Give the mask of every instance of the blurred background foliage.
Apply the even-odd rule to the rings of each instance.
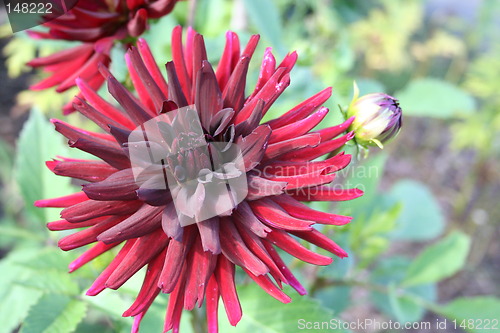
[[[253,32],[261,34],[262,40],[254,58],[258,59],[266,46],[271,46],[279,59],[292,49],[299,53],[299,61],[292,73],[292,83],[268,116],[274,117],[327,86],[334,86],[334,98],[328,102],[331,112],[323,126],[329,126],[341,120],[337,105],[348,105],[354,79],[363,93],[386,92],[398,98],[404,111],[404,125],[399,137],[382,151],[372,151],[368,159],[354,161],[349,168],[340,172],[340,183],[365,190],[365,197],[335,205],[327,203],[314,204],[314,208],[355,216],[352,224],[341,227],[322,227],[323,231],[349,251],[349,258],[335,261],[330,267],[314,267],[285,257],[310,294],[302,298],[286,288],[294,301],[283,306],[241,276],[239,290],[244,316],[237,328],[231,328],[222,312],[220,316],[221,332],[295,332],[300,318],[314,322],[339,318],[346,321],[369,318],[381,321],[413,322],[417,321],[456,320],[456,329],[449,323],[446,331],[481,331],[467,319],[500,319],[500,279],[499,210],[497,202],[500,191],[498,160],[500,153],[500,56],[500,0],[457,1],[447,0],[191,0],[178,5],[173,14],[154,22],[144,37],[152,47],[157,60],[162,64],[170,60],[169,30],[177,24],[192,25],[205,36],[210,60],[215,64],[222,51],[225,30],[235,30],[245,42]],[[75,188],[68,180],[54,176],[44,166],[44,162],[58,155],[77,156],[53,129],[47,118],[61,117],[61,107],[75,92],[57,94],[53,91],[35,92],[27,90],[27,86],[45,74],[32,71],[24,65],[29,59],[67,47],[71,43],[30,40],[25,33],[10,34],[8,26],[1,28],[4,64],[1,72],[0,159],[0,268],[0,332],[128,332],[132,320],[120,317],[140,288],[141,276],[134,278],[117,292],[104,292],[96,297],[84,297],[84,292],[111,258],[106,254],[71,275],[67,275],[67,266],[77,255],[78,250],[66,254],[56,248],[57,240],[63,235],[46,231],[45,222],[58,219],[58,210],[36,209],[32,204],[33,200],[71,193]],[[144,332],[160,332],[168,296],[160,296],[144,320]],[[203,313],[202,309],[183,315],[182,332],[204,332]],[[128,79],[123,59],[124,49],[119,44],[112,51],[112,72],[125,83]],[[250,87],[257,79],[259,62],[255,59],[250,70]],[[74,113],[69,121],[84,127],[93,125]],[[349,151],[356,157],[354,146]]]

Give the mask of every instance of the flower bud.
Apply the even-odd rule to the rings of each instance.
[[[354,97],[347,111],[347,117],[356,116],[348,131],[354,131],[356,142],[362,146],[377,146],[383,149],[383,144],[396,136],[399,132],[402,125],[402,110],[399,105],[398,100],[391,96],[383,93],[376,93],[368,94],[358,98],[359,90],[355,84],[355,92]]]

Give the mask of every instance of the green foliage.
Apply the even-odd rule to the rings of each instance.
[[[402,257],[394,257],[383,261],[374,271],[371,278],[371,282],[385,287],[384,291],[376,290],[372,291],[372,299],[376,307],[389,316],[401,322],[411,322],[420,320],[425,313],[424,302],[433,302],[436,298],[436,289],[434,285],[429,284],[411,287],[405,287],[402,283],[410,264],[410,259]]]
[[[278,55],[284,56],[286,53],[286,48],[282,43],[283,38],[282,33],[282,25],[278,10],[274,3],[266,0],[243,0],[249,16],[259,32],[262,33],[263,37],[268,40],[275,49]]]
[[[471,95],[467,92],[448,82],[431,78],[412,80],[405,89],[397,94],[397,96],[406,115],[415,116],[424,116],[440,118],[450,118],[470,113],[476,109],[475,102]]]
[[[236,328],[229,325],[224,312],[222,304],[219,312],[220,332],[246,332],[250,333],[256,331],[264,333],[289,332],[293,332],[297,331],[300,319],[304,319],[305,322],[329,322],[334,316],[333,312],[323,307],[316,301],[305,296],[298,296],[294,297],[293,301],[285,306],[280,302],[272,298],[264,292],[261,288],[254,284],[249,285],[237,288],[240,299],[244,300],[242,303],[243,315],[242,319]],[[285,288],[285,291],[289,294],[295,293],[291,288]],[[338,330],[330,330],[333,332],[338,332]]]
[[[68,178],[58,177],[52,174],[48,169],[44,167],[45,162],[59,155],[66,155],[67,147],[63,142],[63,137],[54,131],[53,125],[45,119],[43,115],[35,109],[33,109],[28,120],[25,124],[18,140],[18,152],[15,164],[15,177],[25,203],[25,211],[31,215],[29,216],[36,217],[40,223],[58,219],[58,212],[50,209],[40,209],[33,206],[34,201],[42,199],[55,197],[71,193],[72,189]]]
[[[467,331],[471,332],[498,331],[500,319],[499,317],[500,311],[500,298],[498,298],[487,296],[481,296],[479,297],[468,297],[458,298],[444,305],[437,307],[436,312],[449,319],[457,321],[457,327],[465,327]],[[496,328],[494,325],[496,319]]]
[[[421,241],[432,239],[438,236],[443,232],[445,218],[435,198],[428,188],[424,184],[411,180],[401,180],[393,186],[385,200],[389,207],[398,202],[402,205],[401,213],[396,220],[396,228],[391,234],[392,239]]]
[[[420,285],[426,283],[436,282],[451,276],[463,268],[469,252],[470,244],[470,238],[462,232],[453,232],[446,237],[435,244],[426,248],[412,263],[408,269],[403,284],[406,286]]]
[[[86,303],[73,299],[68,296],[57,294],[46,294],[40,298],[36,305],[31,308],[26,321],[23,324],[20,333],[69,333],[74,332],[78,324],[85,317],[87,309]]]

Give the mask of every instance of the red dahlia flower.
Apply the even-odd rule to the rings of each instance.
[[[315,229],[313,224],[340,225],[348,223],[352,218],[313,210],[300,201],[336,201],[353,199],[363,194],[359,189],[340,189],[328,186],[337,171],[349,165],[350,156],[337,152],[353,137],[352,133],[343,134],[351,123],[352,118],[340,125],[313,131],[329,111],[321,106],[331,95],[331,88],[323,90],[274,120],[260,124],[262,118],[290,82],[289,74],[297,59],[296,52],[288,54],[278,67],[269,47],[265,52],[258,81],[250,96],[245,95],[247,69],[260,36],[253,36],[242,51],[237,35],[229,31],[225,48],[216,70],[208,63],[203,37],[188,29],[186,45],[182,46],[182,30],[178,27],[173,30],[172,49],[173,61],[167,63],[167,80],[162,76],[145,41],[141,40],[126,55],[126,60],[138,97],[131,94],[105,68],[100,67],[111,94],[122,107],[118,109],[102,99],[89,84],[80,79],[77,83],[86,101],[79,100],[74,107],[102,128],[105,133],[95,133],[76,128],[59,120],[53,120],[56,130],[68,138],[70,146],[95,155],[101,161],[60,158],[46,163],[55,174],[87,181],[82,192],[63,197],[37,201],[37,207],[62,207],[62,220],[48,223],[49,230],[85,229],[60,239],[59,248],[69,250],[95,243],[69,266],[71,272],[119,244],[121,250],[88,290],[87,295],[96,295],[106,288],[117,289],[144,266],[147,270],[142,287],[134,303],[123,315],[134,316],[133,332],[137,332],[142,318],[159,292],[170,293],[164,329],[178,331],[182,309],[190,310],[205,303],[209,332],[217,332],[217,309],[221,297],[230,323],[236,326],[242,315],[234,280],[235,266],[240,266],[248,276],[273,297],[285,303],[292,301],[282,290],[282,284],[290,284],[301,296],[307,293],[278,254],[279,248],[299,259],[317,265],[329,265],[333,259],[308,250],[296,238],[312,243],[342,258],[348,255],[337,244]],[[249,191],[240,203],[208,219],[191,224],[183,223],[185,216],[196,216],[186,208],[205,204],[217,206],[223,195],[217,191],[204,192],[207,184],[241,176],[236,163],[224,163],[224,175],[205,168],[218,155],[217,146],[221,143],[234,143],[240,148]],[[144,136],[147,146],[153,151],[169,142],[173,147],[188,143],[176,156],[168,155],[157,164],[158,170],[173,177],[176,186],[165,188],[149,186],[158,180],[158,173],[143,171],[138,179],[135,175],[129,154],[136,143],[130,136],[137,131],[146,133],[144,124],[175,112],[181,114],[172,121],[157,121],[160,135]],[[184,121],[181,113],[190,104],[197,113],[201,127],[201,137]],[[211,156],[195,148],[202,139]],[[183,180],[190,177],[195,185],[191,190]],[[331,152],[334,156],[320,161],[314,160]],[[189,128],[186,132],[175,133],[182,126]],[[235,198],[232,186],[225,191]]]
[[[104,81],[97,69],[98,62],[108,67],[111,61],[109,54],[114,41],[123,39],[129,36],[136,37],[142,34],[147,27],[148,19],[159,18],[171,12],[178,0],[121,0],[111,1],[101,0],[85,1],[80,1],[67,13],[44,24],[50,30],[46,32],[29,31],[29,35],[36,39],[49,39],[75,41],[82,41],[82,45],[66,50],[55,53],[47,57],[39,58],[30,61],[28,65],[34,67],[43,67],[45,71],[54,73],[50,77],[32,86],[32,90],[39,90],[57,86],[57,92],[61,92],[75,86],[75,78],[80,77],[89,83],[94,89],[98,89]],[[64,107],[65,114],[73,111],[72,102]]]

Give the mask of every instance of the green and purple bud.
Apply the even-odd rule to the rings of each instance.
[[[358,144],[366,148],[368,146],[377,146],[382,149],[384,144],[396,136],[400,131],[402,124],[402,110],[399,105],[398,100],[391,96],[383,93],[373,93],[358,97],[359,91],[356,85],[354,87],[354,96],[352,101],[347,110],[347,117],[355,116],[355,118],[348,131],[354,131],[355,135],[355,139]]]

